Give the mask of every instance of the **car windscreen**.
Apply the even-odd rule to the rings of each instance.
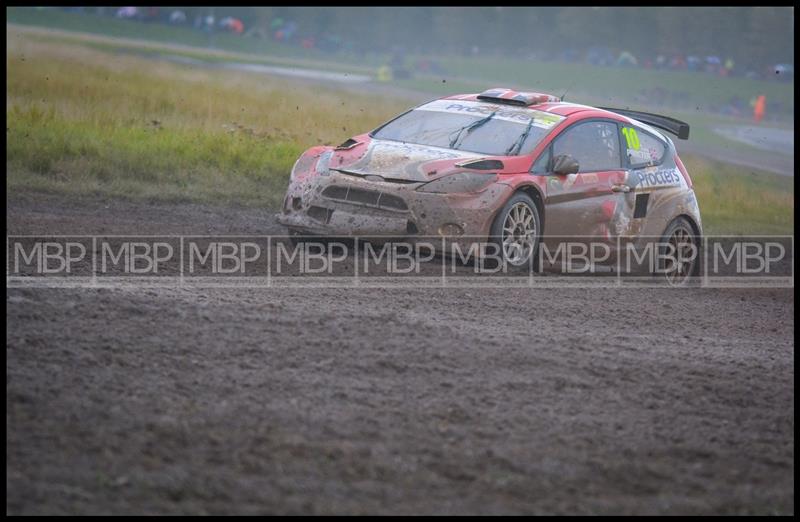
[[[436,100],[410,111],[380,128],[372,134],[373,138],[468,151],[481,154],[501,156],[530,153],[543,138],[564,118],[553,114],[526,108],[459,100]]]

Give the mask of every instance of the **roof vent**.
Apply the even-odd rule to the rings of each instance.
[[[527,106],[550,102],[556,102],[561,101],[556,96],[541,93],[521,92],[503,88],[494,88],[486,91],[477,96],[478,100],[522,106]]]
[[[351,138],[350,138],[335,148],[338,150],[345,150],[350,149],[354,147],[359,144],[359,142]]]

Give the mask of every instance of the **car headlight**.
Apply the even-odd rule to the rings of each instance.
[[[330,150],[320,155],[319,159],[317,162],[315,170],[316,170],[317,174],[328,176],[329,172],[329,164],[334,151]]]
[[[479,192],[487,187],[496,181],[497,177],[495,173],[460,172],[454,174],[448,175],[425,184],[418,188],[417,191],[436,193],[470,193]]]
[[[318,157],[313,155],[305,154],[300,157],[295,163],[290,173],[290,181],[297,181],[298,176],[303,177],[309,175],[312,164],[316,162],[315,173],[322,175],[329,175],[328,167],[333,151],[326,151]]]

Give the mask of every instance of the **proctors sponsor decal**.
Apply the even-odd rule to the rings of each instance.
[[[654,168],[650,168],[632,173],[631,185],[636,189],[641,188],[648,188],[674,186],[680,186],[682,178],[677,168],[658,169]]]
[[[533,125],[542,128],[549,129],[563,120],[562,116],[526,108],[512,107],[487,103],[462,100],[435,100],[414,110],[468,114],[473,114],[477,116],[485,116],[494,112],[496,119],[522,124],[526,124],[533,118]]]

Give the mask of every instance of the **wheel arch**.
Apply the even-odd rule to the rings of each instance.
[[[684,213],[675,216],[667,225],[669,228],[669,224],[679,218],[683,218],[688,221],[693,230],[694,233],[698,240],[702,237],[702,232],[699,225],[696,221],[691,215]]]
[[[545,214],[544,198],[539,187],[534,184],[525,184],[516,188],[509,197],[509,199],[518,193],[523,193],[529,196],[534,202],[538,211],[542,233],[544,232],[546,219]]]

